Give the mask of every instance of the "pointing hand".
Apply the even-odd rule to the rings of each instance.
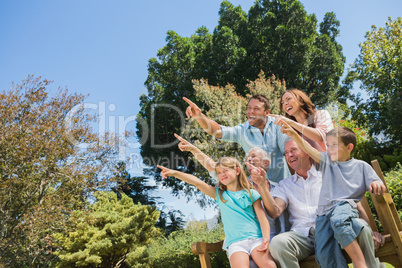
[[[188,118],[199,116],[202,114],[201,109],[194,103],[190,100],[185,97],[183,97],[183,100],[187,102],[189,105],[186,110],[187,119]]]

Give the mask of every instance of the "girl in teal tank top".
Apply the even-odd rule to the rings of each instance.
[[[249,262],[250,256],[259,267],[276,267],[275,263],[269,252],[270,227],[261,203],[260,196],[250,183],[240,163],[237,159],[230,157],[221,157],[216,164],[215,170],[218,175],[219,181],[219,187],[212,186],[192,175],[157,165],[162,170],[161,174],[163,178],[171,177],[175,177],[185,182],[195,186],[205,194],[213,198],[220,207],[222,220],[225,232],[226,248],[228,250],[230,263],[232,268],[243,267],[249,267]]]

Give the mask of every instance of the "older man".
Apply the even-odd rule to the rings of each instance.
[[[253,147],[249,152],[246,159],[246,163],[258,168],[262,168],[266,172],[270,169],[271,160],[270,155],[264,150],[258,147]],[[286,209],[276,220],[271,218],[267,212],[267,217],[270,223],[271,229],[271,239],[277,234],[287,231],[290,227],[289,220],[289,215]],[[267,181],[271,191],[279,184],[267,179]],[[260,192],[258,185],[252,181],[253,184],[257,191]],[[251,170],[250,165],[246,165],[248,173],[251,174]]]
[[[285,145],[285,150],[284,154],[287,162],[290,167],[295,170],[295,174],[288,178],[279,182],[278,186],[270,192],[268,184],[265,179],[264,169],[251,168],[251,179],[258,185],[265,209],[271,217],[276,218],[288,207],[290,216],[291,231],[279,234],[272,239],[270,245],[270,251],[278,266],[285,268],[299,267],[299,261],[314,253],[314,231],[318,199],[322,183],[321,173],[312,164],[310,157],[301,150],[293,140],[288,140]],[[368,252],[372,252],[382,239],[378,233],[373,234],[367,223],[364,220],[358,219],[364,222],[364,227],[357,238],[366,260],[369,267],[379,267],[379,263],[377,259],[370,259]],[[340,247],[338,251],[334,252],[334,256],[327,256],[330,258],[343,258]],[[360,203],[358,205],[359,213],[365,213]],[[376,245],[372,242],[374,238]]]

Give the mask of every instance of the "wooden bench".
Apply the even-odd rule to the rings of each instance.
[[[375,255],[378,257],[381,262],[385,262],[391,264],[397,268],[402,268],[402,225],[398,215],[396,207],[387,187],[386,193],[379,195],[370,194],[383,229],[382,235],[385,237],[385,242],[384,246],[377,250]],[[196,242],[191,245],[192,252],[197,255],[199,255],[201,266],[201,268],[211,268],[209,253],[216,252],[222,250],[223,240],[215,243]],[[364,197],[361,202],[368,216],[372,230],[378,232],[378,229],[366,198]],[[301,261],[300,262],[300,268],[312,268],[319,267],[315,261],[314,254]],[[386,184],[384,177],[378,162],[376,159],[371,162],[373,168],[386,186]],[[350,258],[345,254],[348,263],[351,263]]]

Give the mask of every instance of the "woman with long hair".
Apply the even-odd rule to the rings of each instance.
[[[316,148],[322,151],[326,151],[326,133],[334,128],[330,114],[325,110],[317,110],[310,99],[303,91],[293,88],[294,89],[289,89],[284,92],[281,97],[281,107],[280,105],[281,112],[285,114],[285,116],[275,115],[270,115],[276,117],[276,122],[282,120],[289,124],[293,128],[300,133],[302,137]]]

